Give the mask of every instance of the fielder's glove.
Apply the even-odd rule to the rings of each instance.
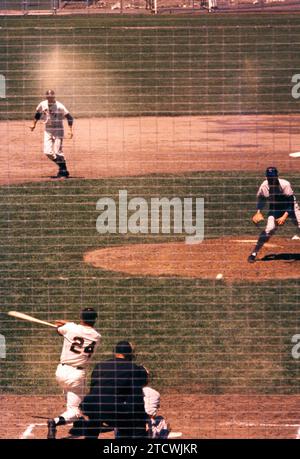
[[[252,218],[253,223],[256,224],[257,224],[264,220],[264,218],[261,212],[259,210]]]

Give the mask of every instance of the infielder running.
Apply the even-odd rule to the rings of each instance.
[[[66,411],[56,418],[48,420],[48,439],[55,439],[56,435],[57,426],[74,422],[82,416],[79,406],[85,394],[86,376],[86,368],[96,347],[99,342],[101,335],[94,329],[94,325],[97,319],[97,312],[92,308],[84,308],[80,314],[80,324],[64,321],[56,321],[57,331],[64,339],[60,362],[57,368],[56,375],[56,379],[58,383],[63,390],[66,397]]]
[[[52,89],[46,92],[46,100],[44,100],[37,106],[33,124],[29,127],[33,132],[39,119],[43,121],[45,125],[44,138],[44,152],[47,157],[58,165],[59,169],[57,176],[57,178],[68,178],[69,174],[64,156],[63,149],[64,128],[63,123],[64,118],[66,118],[69,126],[69,138],[73,138],[73,118],[63,104],[56,100],[55,93]]]
[[[259,251],[263,246],[277,230],[278,226],[283,226],[289,216],[292,221],[298,228],[298,234],[291,239],[300,239],[300,210],[292,189],[290,184],[287,180],[278,178],[278,170],[274,167],[268,167],[266,170],[266,179],[261,185],[257,193],[257,210],[252,219],[253,223],[257,224],[265,219],[264,218],[261,212],[264,207],[267,200],[269,201],[269,209],[267,223],[265,230],[261,232],[260,236],[252,252],[248,258],[248,263],[253,263],[256,261],[256,257]]]

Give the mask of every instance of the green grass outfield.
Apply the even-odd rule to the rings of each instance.
[[[290,14],[225,14],[189,16],[131,17],[112,16],[0,17],[0,73],[5,76],[7,83],[7,99],[0,99],[0,120],[30,118],[38,102],[48,87],[54,87],[62,100],[77,117],[96,116],[160,115],[236,113],[286,113],[298,111],[299,102],[291,97],[292,76],[300,71],[300,15],[296,13]]]
[[[249,219],[255,205],[255,192],[261,178],[253,174],[222,173],[218,172],[171,176],[153,176],[127,179],[77,180],[20,185],[0,188],[1,279],[0,284],[1,300],[0,331],[7,339],[7,359],[0,361],[0,388],[2,392],[43,394],[57,393],[54,374],[61,347],[61,339],[50,329],[15,320],[4,313],[15,308],[46,320],[75,319],[83,306],[95,306],[99,312],[98,326],[103,336],[103,342],[95,360],[109,356],[113,344],[119,339],[128,338],[137,344],[138,359],[148,367],[153,375],[153,385],[161,390],[171,388],[186,392],[198,390],[204,393],[298,393],[299,379],[299,363],[291,357],[291,337],[299,331],[300,281],[270,281],[250,284],[243,282],[231,285],[198,279],[140,277],[124,275],[92,268],[82,262],[85,250],[127,243],[173,241],[183,239],[177,236],[113,235],[98,235],[95,225],[97,216],[96,201],[103,196],[116,197],[119,189],[129,189],[129,197],[142,196],[149,198],[154,196],[179,197],[196,196],[205,198],[205,237],[217,237],[225,235],[258,234]],[[289,177],[296,191],[300,189],[300,175]],[[293,225],[289,225],[279,233],[286,236],[293,235]]]

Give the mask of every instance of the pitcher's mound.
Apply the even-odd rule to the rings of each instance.
[[[96,268],[125,273],[137,276],[166,276],[171,277],[178,276],[188,278],[215,279],[217,277],[228,282],[235,282],[244,280],[253,281],[261,281],[279,279],[295,279],[300,278],[300,241],[274,237],[260,252],[256,263],[248,264],[247,258],[256,241],[252,236],[241,236],[237,237],[225,237],[217,239],[208,239],[197,245],[188,245],[183,242],[177,243],[145,244],[133,244],[102,249],[87,252],[84,256],[84,261]]]

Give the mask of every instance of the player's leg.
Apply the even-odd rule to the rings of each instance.
[[[57,177],[63,177],[65,173],[61,174],[61,169],[64,169],[64,160],[63,156],[62,156],[56,153],[60,151],[60,147],[58,144],[57,140],[52,134],[45,131],[44,136],[44,152],[49,159],[57,164],[59,168],[59,173],[58,171]]]
[[[82,414],[79,406],[82,401],[85,394],[85,384],[86,374],[84,370],[79,370],[75,368],[65,365],[65,377],[63,381],[63,387],[66,394],[66,409],[60,416],[60,418],[64,418],[65,423],[70,423],[82,417]],[[57,418],[54,420],[58,420]]]
[[[86,375],[84,370],[79,370],[70,366],[61,364],[57,366],[56,379],[61,388],[63,389],[66,396],[66,410],[59,416],[48,421],[48,439],[55,439],[57,426],[63,425],[74,422],[76,420],[81,418],[82,414],[79,408],[80,403],[83,399],[85,391],[85,383]]]
[[[56,162],[56,156],[53,150],[54,139],[52,135],[49,132],[45,131],[44,134],[44,153],[51,161]]]
[[[72,387],[67,391],[66,396],[66,408],[65,412],[61,414],[61,418],[62,416],[64,418],[66,423],[71,423],[78,419],[82,417],[82,414],[79,408],[79,406],[84,396],[83,390],[78,388],[79,387]]]
[[[55,439],[56,437],[57,430],[57,426],[65,423],[65,419],[59,417],[55,419],[53,418],[48,420],[48,430],[47,439]],[[60,364],[59,364],[56,371],[56,379],[60,387],[64,390],[64,387],[66,383],[66,380],[65,367]]]
[[[58,177],[63,177],[68,178],[69,176],[69,172],[68,172],[66,163],[63,151],[63,139],[61,138],[56,137],[54,141],[54,145],[53,147],[56,158],[56,162],[59,168]]]
[[[290,215],[292,221],[297,228],[297,233],[291,238],[294,240],[300,240],[300,210],[299,206],[297,202],[295,202],[294,205],[294,211],[292,215]]]
[[[256,261],[256,257],[259,251],[263,246],[277,230],[277,226],[275,218],[275,216],[271,215],[268,218],[266,227],[264,231],[262,231],[254,248],[248,258],[248,263],[252,263]]]

